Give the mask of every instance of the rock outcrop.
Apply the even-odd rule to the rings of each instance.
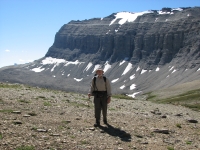
[[[50,48],[46,55],[46,57],[60,58],[71,61],[79,60],[85,62],[88,60],[97,64],[102,61],[108,61],[112,63],[124,60],[127,60],[134,64],[137,64],[143,62],[146,68],[157,65],[164,65],[170,62],[174,59],[182,59],[179,67],[193,67],[199,64],[200,50],[200,15],[199,17],[200,8],[196,7],[197,8],[172,9],[168,8],[164,8],[160,11],[149,11],[141,14],[133,14],[126,12],[122,12],[121,15],[135,15],[139,16],[133,21],[129,22],[128,21],[121,23],[123,17],[116,19],[117,14],[113,14],[103,19],[97,18],[81,21],[72,21],[62,27],[56,35],[54,44]],[[187,60],[184,62],[185,56],[187,56]]]
[[[38,59],[32,63],[16,66],[0,68],[0,81],[5,82],[12,82],[23,83],[32,85],[64,90],[87,93],[88,91],[90,82],[95,70],[100,66],[104,68],[104,72],[112,84],[113,94],[117,93],[128,94],[134,97],[135,95],[173,86],[179,84],[193,81],[199,79],[200,73],[200,7],[195,7],[191,8],[181,8],[177,9],[165,8],[159,11],[155,10],[137,13],[124,12],[114,13],[104,18],[96,18],[80,21],[72,21],[62,26],[60,30],[56,33],[54,43],[49,49],[44,58]]]

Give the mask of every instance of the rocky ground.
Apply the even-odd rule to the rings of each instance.
[[[108,121],[109,125],[105,125],[101,122],[102,126],[98,128],[93,128],[94,120],[94,112],[92,100],[88,101],[87,95],[63,92],[64,91],[57,91],[25,86],[24,85],[0,83],[0,150],[7,150],[86,150],[127,150],[131,149],[142,150],[196,150],[200,149],[200,112],[194,111],[184,107],[166,104],[157,104],[140,99],[134,100],[130,100],[113,98],[108,109]]]

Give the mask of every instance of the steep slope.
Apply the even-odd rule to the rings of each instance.
[[[17,82],[40,86],[72,91],[82,92],[86,93],[89,88],[90,81],[97,67],[101,66],[104,68],[105,74],[110,80],[112,84],[113,93],[122,93],[134,96],[136,94],[164,88],[198,79],[200,74],[200,15],[200,7],[182,8],[177,9],[165,8],[159,11],[149,11],[137,13],[124,12],[116,13],[104,18],[96,18],[80,21],[72,21],[62,26],[60,30],[56,33],[54,44],[49,49],[45,57],[35,61],[29,64],[0,69],[0,81],[4,81]]]

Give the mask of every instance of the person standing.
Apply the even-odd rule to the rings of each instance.
[[[110,103],[111,99],[111,88],[109,80],[104,76],[103,75],[104,72],[103,69],[100,68],[96,70],[96,75],[92,80],[90,90],[88,94],[89,100],[90,98],[90,96],[94,96],[94,114],[95,112],[96,123],[93,125],[96,127],[100,126],[101,112],[102,111],[103,116],[103,120],[104,124],[108,124],[107,121],[107,105]]]

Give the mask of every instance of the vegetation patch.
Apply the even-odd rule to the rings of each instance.
[[[44,104],[43,102],[44,106],[51,106],[53,105],[49,102],[44,102]]]
[[[8,109],[3,109],[1,110],[0,108],[0,112],[5,113],[12,113],[13,111],[14,110]]]
[[[4,84],[6,83],[1,83],[0,86],[0,88],[21,88],[21,85],[17,84],[6,84],[8,83]]]
[[[191,145],[192,143],[192,141],[186,141],[186,144]]]
[[[22,146],[16,148],[16,150],[35,150],[34,146],[26,146],[22,145]]]
[[[88,105],[81,103],[75,102],[71,102],[70,104],[77,107],[90,107],[89,103]]]
[[[3,135],[0,131],[0,140],[3,139]]]
[[[26,103],[30,103],[30,101],[26,100],[18,100],[19,102]]]
[[[182,128],[181,124],[176,124],[176,127],[181,128]]]
[[[167,150],[174,150],[174,148],[170,146],[169,147],[168,145]]]
[[[44,96],[38,96],[38,98],[44,99],[48,99]]]
[[[131,97],[124,94],[118,94],[116,95],[112,95],[113,98],[120,99],[132,100],[136,100],[135,99]]]
[[[169,104],[170,102],[170,104],[181,105],[192,109],[198,111],[200,111],[200,89],[196,89],[198,90],[192,90],[179,95],[163,99],[155,99],[156,95],[154,95],[151,93],[147,93],[148,97],[147,95],[147,100],[148,100],[158,103],[165,103]]]

